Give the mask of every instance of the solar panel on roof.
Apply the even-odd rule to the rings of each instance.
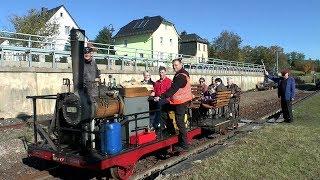
[[[138,27],[139,23],[139,21],[137,21],[133,28],[134,29]]]
[[[142,20],[138,27],[135,28],[142,28],[142,26],[145,21],[143,20]]]
[[[144,28],[149,21],[148,19],[144,24],[143,27]]]

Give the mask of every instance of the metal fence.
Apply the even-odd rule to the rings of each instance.
[[[203,60],[201,64],[196,57],[188,55],[168,53],[142,49],[131,48],[109,44],[96,43],[88,41],[87,43],[91,43],[96,48],[96,53],[94,53],[94,57],[100,67],[104,65],[107,70],[135,71],[148,70],[156,72],[159,66],[166,66],[169,70],[171,67],[171,61],[175,58],[183,58],[184,67],[188,70],[195,73],[218,73],[235,74],[240,73],[244,74],[251,73],[263,73],[263,65],[216,59],[211,58]],[[4,31],[0,31],[0,66],[34,67],[59,68],[71,68],[70,47],[70,39],[59,39],[52,37],[34,35]]]

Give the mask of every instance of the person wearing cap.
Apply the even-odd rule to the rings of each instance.
[[[294,78],[289,76],[290,71],[288,70],[290,69],[285,69],[281,71],[281,73],[282,77],[277,77],[269,75],[270,74],[266,71],[265,70],[265,75],[270,79],[274,81],[274,82],[278,84],[278,97],[280,98],[281,102],[281,107],[283,115],[284,121],[285,122],[290,123],[293,121],[292,110],[292,101],[294,100],[295,94],[295,82]]]
[[[94,59],[93,58],[93,48],[89,47],[85,47],[84,50],[84,62],[85,60],[84,67],[84,89],[88,96],[89,94],[89,103],[96,103],[95,98],[96,97],[98,96],[98,91],[97,82],[99,81],[100,77],[100,72]]]

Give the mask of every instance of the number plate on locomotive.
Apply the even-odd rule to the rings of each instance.
[[[77,108],[75,107],[67,107],[67,109],[66,109],[68,113],[76,113],[77,112]]]

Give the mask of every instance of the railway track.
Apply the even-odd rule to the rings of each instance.
[[[220,135],[203,143],[192,149],[186,153],[181,155],[172,157],[168,159],[157,162],[150,168],[146,169],[142,169],[133,176],[132,179],[153,179],[158,176],[161,176],[163,172],[172,167],[178,164],[183,162],[187,159],[203,152],[207,150],[223,143],[227,140],[232,137],[237,136],[242,130],[250,128],[249,126],[261,126],[267,123],[267,119],[271,116],[276,115],[274,114],[280,113],[280,109],[276,109],[278,110],[273,111],[262,117],[257,121],[242,121],[241,126],[236,130],[231,130],[225,135]],[[70,171],[68,167],[55,166],[53,167],[52,166],[33,173],[29,175],[24,175],[22,179],[40,179],[38,180],[47,179],[58,179],[62,178],[63,179],[67,177],[64,173],[69,174]],[[86,177],[91,178],[102,176],[102,175],[96,172],[83,172],[79,174],[79,170],[70,170],[76,172],[71,173],[71,177],[76,176],[82,177],[84,176],[80,174],[93,174]],[[308,95],[299,99],[292,104],[295,105],[304,101],[310,98],[320,92],[316,91],[316,92],[308,94]],[[18,124],[0,127],[0,130],[7,128],[20,128],[28,125],[24,122]]]

